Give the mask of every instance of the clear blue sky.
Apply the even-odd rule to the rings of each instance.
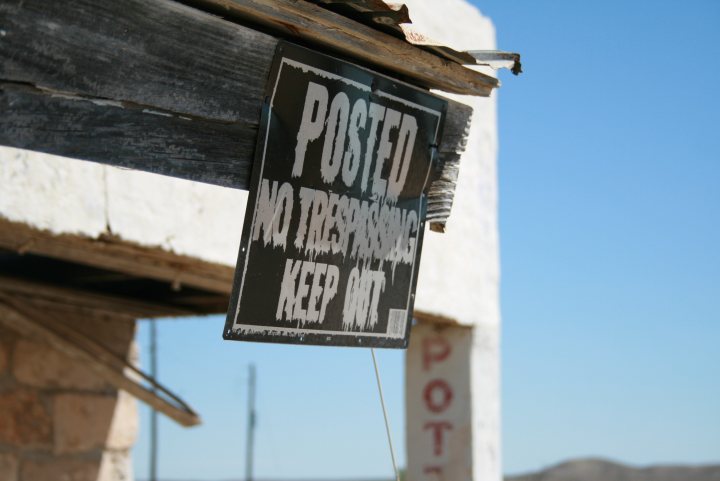
[[[526,73],[517,78],[504,74],[499,100],[503,347],[503,454],[506,473],[537,469],[572,456],[603,456],[635,464],[720,462],[720,94],[720,3],[712,0],[605,2],[505,0],[475,2],[496,24],[500,48],[522,52]],[[186,431],[165,420],[161,423],[160,475],[165,479],[222,479],[243,477],[246,365],[257,363],[259,415],[256,472],[262,478],[392,477],[369,351],[354,349],[294,347],[221,342],[222,318],[163,322],[160,326],[160,378],[202,411],[205,425]],[[403,352],[381,350],[380,358],[395,440],[404,464]],[[143,431],[135,452],[136,474],[142,480],[147,472],[147,411],[142,411]],[[139,337],[143,354],[147,359],[147,328],[142,325]]]

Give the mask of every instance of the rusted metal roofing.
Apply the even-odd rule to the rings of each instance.
[[[481,50],[465,51],[459,51],[440,44],[414,28],[407,5],[388,2],[381,0],[309,0],[312,2],[330,10],[400,39],[434,54],[462,65],[475,65],[488,66],[494,69],[509,68],[515,76],[522,72],[519,54],[510,52]]]

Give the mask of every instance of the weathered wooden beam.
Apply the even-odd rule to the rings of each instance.
[[[61,287],[51,284],[36,282],[0,275],[0,294],[11,295],[16,295],[56,301],[88,308],[101,312],[116,313],[124,313],[135,318],[178,316],[190,316],[200,314],[192,309],[186,309],[171,305],[166,305],[159,302],[143,301],[128,297],[94,293],[78,289]]]
[[[124,273],[136,277],[144,277],[167,282],[178,287],[187,286],[229,296],[232,286],[234,267],[222,265],[172,253],[161,249],[136,245],[110,237],[95,239],[69,234],[56,234],[31,228],[25,224],[10,221],[0,218],[0,248],[23,254],[35,254]]]
[[[0,8],[0,18],[4,34],[0,43],[0,80],[24,83],[37,87],[101,99],[139,104],[143,108],[155,108],[202,119],[229,122],[258,122],[267,77],[278,39],[170,0],[57,0],[50,2],[42,0],[3,2]]]
[[[278,38],[171,0],[74,0],[26,0],[0,3],[0,21],[4,34],[0,47],[0,144],[99,162],[234,188],[247,188],[254,155],[254,147],[265,86]],[[441,161],[456,161],[463,148],[472,109],[450,100],[444,136],[439,148]],[[431,190],[429,202],[434,221],[443,221],[449,213],[453,183]]]
[[[96,161],[112,165],[234,188],[248,189],[258,125],[241,122],[226,123],[186,118],[178,114],[144,109],[127,102],[112,104],[103,101],[68,95],[59,96],[26,85],[0,82],[0,144],[74,158]],[[460,155],[441,147],[440,158],[443,166],[441,174],[432,184],[429,192],[427,219],[432,222],[443,222],[449,216],[458,172]],[[464,137],[450,126],[450,135],[457,136],[457,144],[464,148]],[[453,112],[455,117],[463,113],[459,106]],[[448,118],[448,122],[459,123],[457,119]]]
[[[241,121],[228,123],[198,118],[187,118],[180,114],[146,108],[127,102],[114,102],[65,94],[61,95],[20,84],[0,83],[0,144],[74,158],[101,162],[107,164],[229,187],[247,189],[251,170],[257,125]]]
[[[498,80],[418,48],[409,43],[313,4],[302,0],[181,0],[202,8],[213,7],[219,8],[218,12],[226,16],[252,22],[267,28],[274,34],[305,41],[325,51],[337,53],[374,68],[380,68],[406,78],[412,79],[413,83],[450,92],[471,95],[489,96],[492,90],[500,85]]]

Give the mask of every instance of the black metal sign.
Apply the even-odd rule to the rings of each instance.
[[[287,43],[279,44],[267,89],[233,291],[224,332],[224,339],[351,346],[407,347],[423,234],[427,188],[433,173],[447,102],[431,94],[348,63]]]

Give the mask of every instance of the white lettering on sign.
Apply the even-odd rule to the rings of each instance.
[[[308,142],[319,138],[323,131],[325,120],[325,114],[327,110],[328,94],[327,88],[314,82],[309,82],[303,111],[301,124],[297,136],[297,144],[295,150],[295,160],[293,165],[292,174],[293,177],[299,177],[302,173]]]
[[[371,328],[376,324],[378,316],[377,310],[380,294],[384,288],[385,284],[385,273],[381,271],[353,268],[348,281],[348,285],[343,314],[343,325],[348,329],[355,327],[359,327],[363,329],[367,327]]]
[[[278,301],[276,313],[276,319],[298,320],[302,322],[320,322],[324,320],[328,303],[336,295],[339,275],[339,268],[333,265],[299,260],[287,259],[283,276],[280,295]]]
[[[278,181],[271,182],[264,178],[261,184],[258,202],[257,217],[255,228],[253,232],[253,241],[257,241],[261,236],[266,246],[271,240],[274,246],[285,247],[290,223],[293,204],[293,188],[287,183],[283,183],[278,192]]]
[[[367,120],[370,119],[369,133],[364,149],[365,155],[364,166],[360,185],[364,193],[368,187],[368,180],[372,172],[372,193],[379,198],[387,198],[389,202],[397,201],[407,178],[418,127],[416,118],[409,114],[405,114],[370,101],[369,109],[365,100],[357,99],[351,113],[349,100],[345,92],[338,92],[330,102],[327,88],[314,82],[309,82],[306,94],[301,124],[298,132],[292,173],[293,177],[300,177],[303,172],[308,145],[324,136],[320,168],[322,179],[329,184],[335,181],[342,168],[342,180],[349,188],[356,180],[363,151],[358,132],[367,128]],[[390,177],[382,178],[384,163],[391,160]],[[390,139],[392,134],[399,129],[397,140],[394,144]],[[375,148],[378,129],[382,126],[379,145]]]
[[[394,265],[399,263],[412,264],[414,260],[415,244],[415,234],[419,226],[417,211],[392,206],[385,202],[373,202],[301,186],[297,194],[288,182],[278,186],[278,182],[263,179],[258,197],[257,216],[252,235],[253,240],[262,239],[264,243],[285,249],[293,207],[297,201],[299,205],[299,222],[295,237],[292,241],[295,248],[310,256],[330,252],[366,262],[375,261],[388,262]]]

